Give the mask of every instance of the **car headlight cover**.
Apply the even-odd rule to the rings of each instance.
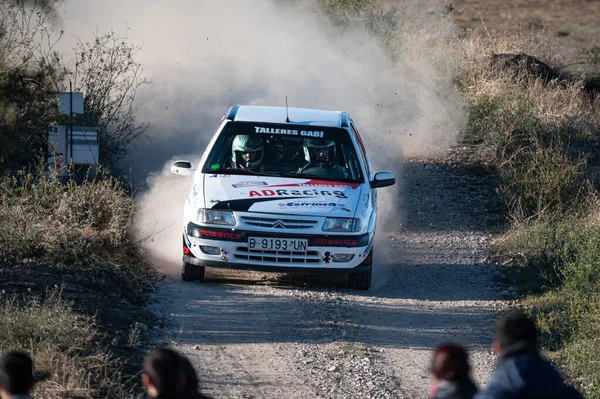
[[[200,208],[197,214],[197,220],[201,223],[223,225],[230,225],[232,226],[236,224],[235,218],[232,211],[215,210]]]
[[[324,231],[337,232],[355,232],[360,231],[362,226],[360,218],[327,218],[324,223],[322,230]]]

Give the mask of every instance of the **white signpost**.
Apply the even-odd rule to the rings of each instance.
[[[53,125],[49,126],[48,135],[48,157],[47,164],[50,172],[62,176],[67,175],[67,167],[71,162],[75,165],[84,165],[93,166],[97,165],[99,152],[98,133],[98,129],[94,127],[76,126],[72,126],[72,116],[75,114],[84,114],[83,99],[83,92],[73,92],[71,82],[70,85],[70,92],[59,92],[59,113],[69,115],[69,125]]]
[[[54,125],[50,125],[48,132],[48,157],[47,164],[51,172],[55,173],[60,176],[65,176],[67,172],[67,168],[70,161],[77,165],[88,165],[93,166],[97,164],[99,152],[98,135],[98,130],[94,127]],[[72,135],[68,134],[72,130]],[[71,141],[72,136],[72,146],[70,145]]]

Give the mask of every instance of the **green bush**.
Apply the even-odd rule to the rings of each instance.
[[[564,288],[569,292],[573,292],[584,297],[597,296],[600,291],[600,269],[598,266],[600,263],[600,229],[595,227],[591,228],[582,228],[576,233],[578,242],[572,245],[572,260],[568,261],[559,269],[559,273],[564,283]]]
[[[597,335],[600,321],[600,229],[589,216],[578,219],[574,218],[558,221],[543,221],[537,220],[515,225],[506,237],[503,245],[506,250],[522,252],[528,260],[529,267],[534,268],[540,277],[541,294],[535,294],[524,298],[522,304],[535,317],[541,332],[542,345],[557,362],[570,379],[578,384],[589,398],[598,398],[600,394],[600,340]]]
[[[524,305],[534,316],[541,333],[541,342],[544,349],[548,351],[548,355],[557,362],[564,373],[581,388],[587,398],[598,398],[600,394],[600,339],[598,335],[598,328],[600,321],[600,308],[597,296],[587,297],[567,289],[554,290],[539,297],[529,297],[524,301]]]
[[[502,250],[523,253],[528,260],[528,265],[539,271],[539,275],[544,278],[542,283],[550,290],[562,287],[570,292],[586,296],[600,294],[600,270],[597,266],[600,262],[600,226],[576,219],[557,221],[534,221],[513,226],[512,230],[506,235],[502,244]]]
[[[566,345],[564,349],[558,354],[555,359],[569,377],[579,385],[586,398],[600,398],[600,359],[598,355],[600,352],[600,339],[597,332],[598,321],[596,316],[595,330],[593,334],[589,334],[585,335],[581,334]]]
[[[519,93],[507,89],[507,90],[492,97],[475,98],[467,108],[468,120],[464,140],[476,144],[483,144],[499,149],[504,145],[512,141],[516,132],[518,137],[520,132],[526,132],[539,129],[539,123],[532,114],[531,110],[523,99],[519,97]]]

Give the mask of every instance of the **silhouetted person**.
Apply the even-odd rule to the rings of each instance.
[[[582,395],[572,387],[566,384],[556,369],[538,353],[538,333],[534,321],[527,317],[523,312],[515,311],[501,318],[496,327],[495,339],[493,345],[494,351],[499,354],[499,362],[495,371],[490,377],[487,387],[476,395],[474,399],[516,399],[520,398],[535,399],[583,399]]]
[[[144,362],[144,366],[142,376],[142,382],[147,392],[147,396],[151,398],[165,399],[186,398],[182,388],[180,385],[181,375],[180,357],[174,350],[163,348],[152,350],[147,356]]]
[[[477,391],[477,387],[471,378],[468,352],[463,346],[457,343],[445,343],[438,346],[434,352],[431,365],[431,371],[435,379],[435,383],[429,393],[430,397],[434,399],[472,399]]]
[[[0,360],[0,397],[3,399],[24,399],[31,398],[30,393],[32,391],[35,381],[33,374],[33,363],[31,358],[27,353],[21,352],[7,352]]]

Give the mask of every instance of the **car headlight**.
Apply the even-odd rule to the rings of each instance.
[[[214,210],[200,208],[202,209],[198,209],[197,216],[197,220],[201,223],[223,225],[232,225],[232,226],[236,224],[235,218],[232,211]]]
[[[356,232],[361,230],[362,225],[360,219],[356,218],[327,218],[324,223],[322,230],[324,231],[337,232]]]

